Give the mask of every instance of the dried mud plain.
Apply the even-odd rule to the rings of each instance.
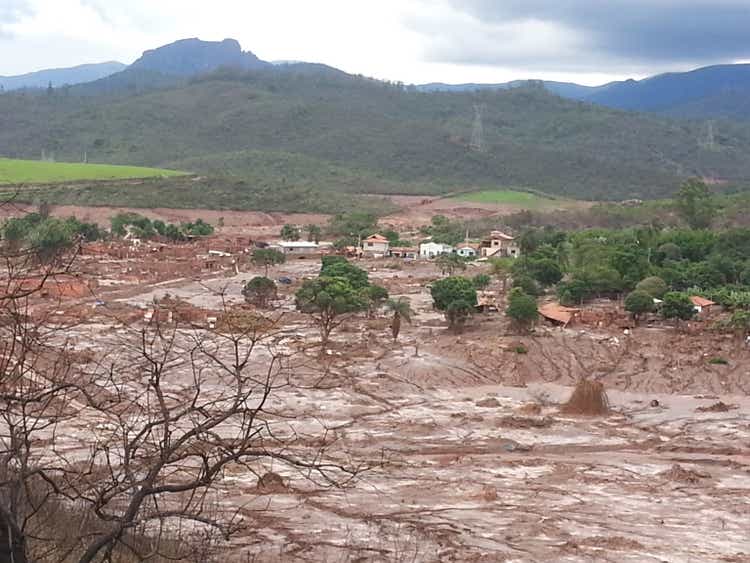
[[[387,318],[354,318],[332,334],[332,344],[321,354],[314,325],[293,309],[293,291],[302,278],[317,276],[318,261],[297,259],[272,270],[272,277],[289,276],[295,284],[282,287],[277,311],[284,314],[276,345],[292,349],[304,359],[305,371],[296,374],[300,382],[310,379],[310,370],[327,374],[320,387],[286,386],[273,393],[274,424],[304,441],[322,440],[338,457],[371,467],[345,488],[330,488],[277,464],[255,469],[281,474],[285,484],[270,491],[257,488],[257,475],[239,468],[223,476],[217,501],[221,509],[238,510],[247,524],[243,532],[222,548],[225,561],[321,561],[340,562],[526,561],[750,562],[750,351],[731,337],[705,332],[686,334],[670,327],[638,328],[626,336],[621,330],[539,327],[532,336],[519,336],[511,331],[501,313],[479,314],[461,336],[447,333],[441,316],[432,310],[427,284],[439,274],[430,263],[406,264],[399,270],[384,269],[383,262],[363,262],[372,280],[386,286],[392,295],[409,297],[416,312],[412,325],[404,324],[398,344],[391,341]],[[204,309],[242,301],[241,283],[260,273],[246,270],[237,275],[130,288],[99,296],[106,304],[97,320],[81,324],[67,336],[81,348],[105,351],[111,338],[122,338],[126,330],[100,320],[110,306],[142,307],[167,293]],[[580,376],[594,377],[605,384],[612,410],[611,416],[595,418],[562,415],[559,408]],[[70,448],[85,448],[95,422],[82,417],[68,437]],[[720,354],[729,364],[712,366],[706,359]],[[256,358],[261,371],[265,357]]]

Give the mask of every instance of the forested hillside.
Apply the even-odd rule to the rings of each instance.
[[[435,194],[512,186],[579,198],[608,200],[663,197],[672,193],[683,178],[695,175],[742,183],[750,176],[750,129],[741,124],[715,123],[712,142],[708,143],[705,121],[681,121],[608,109],[560,98],[540,88],[520,88],[502,91],[422,93],[410,88],[352,76],[323,66],[302,64],[252,71],[221,70],[165,88],[139,93],[127,87],[127,79],[117,75],[89,85],[37,94],[6,93],[0,96],[0,155],[34,159],[44,151],[60,160],[79,160],[84,151],[92,162],[166,167],[238,180],[270,190],[312,188],[330,192]],[[480,109],[482,151],[470,147],[475,121],[475,107]]]

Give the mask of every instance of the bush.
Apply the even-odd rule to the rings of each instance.
[[[475,288],[478,290],[486,288],[491,282],[491,277],[486,274],[478,274],[472,278],[472,282]]]
[[[714,357],[709,360],[709,364],[718,365],[728,365],[729,363],[730,362],[726,359],[722,357]]]

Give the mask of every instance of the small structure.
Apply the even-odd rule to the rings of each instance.
[[[308,256],[320,254],[331,249],[332,244],[323,242],[319,243],[304,241],[284,241],[270,247],[277,249],[286,255],[301,256]]]
[[[498,294],[496,291],[480,290],[477,293],[477,303],[476,308],[483,312],[495,312],[499,311],[498,300]]]
[[[565,307],[557,303],[548,303],[538,308],[538,311],[541,316],[555,324],[565,327],[567,326],[577,318],[580,313],[580,309]]]
[[[483,240],[480,245],[481,256],[485,258],[496,257],[494,258],[509,257],[517,258],[520,254],[520,247],[513,236],[504,233],[500,231],[492,231],[490,235],[489,239]]]
[[[477,250],[473,247],[469,245],[463,245],[456,248],[456,254],[464,258],[475,258],[477,255]]]
[[[420,243],[419,252],[421,258],[431,259],[443,254],[450,254],[454,252],[454,248],[450,245],[432,242],[426,242],[421,244]]]
[[[410,260],[416,260],[419,254],[419,249],[412,247],[392,247],[389,252],[390,256],[394,258],[400,258]]]
[[[699,296],[690,296],[690,300],[694,306],[694,307],[698,315],[705,314],[710,314],[713,308],[716,304],[715,302]]]
[[[390,245],[389,240],[385,237],[379,234],[373,234],[362,241],[362,253],[372,256],[387,256],[389,251]]]

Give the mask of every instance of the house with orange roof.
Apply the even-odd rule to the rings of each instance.
[[[363,254],[371,256],[387,256],[389,252],[390,246],[389,240],[385,237],[379,234],[373,234],[362,241],[362,245],[361,246]]]

